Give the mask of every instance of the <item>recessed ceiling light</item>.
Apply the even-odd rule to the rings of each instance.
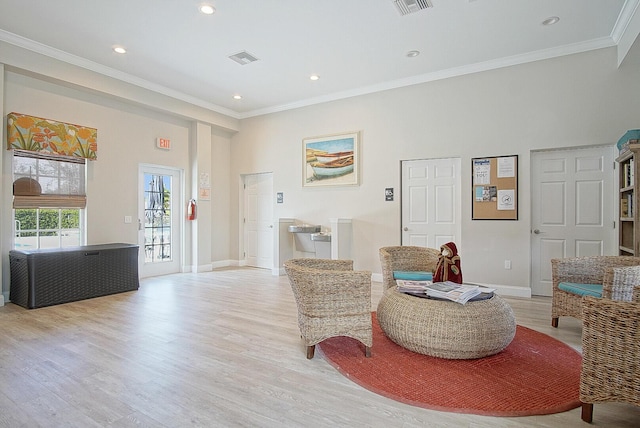
[[[542,25],[548,26],[551,25],[556,24],[560,19],[559,17],[555,16],[547,18],[543,22],[542,20]]]
[[[311,75],[310,78],[310,80],[315,81],[319,80],[319,76],[314,74],[315,75]]]
[[[241,100],[242,98],[242,96],[237,94],[232,97],[236,100]]]
[[[214,13],[215,12],[215,8],[212,6],[208,4],[204,4],[200,6],[199,10],[204,14],[210,15]]]
[[[114,46],[113,48],[114,52],[121,54],[123,54],[127,52],[125,48],[121,46]]]
[[[420,54],[420,52],[416,50],[412,50],[407,52],[406,56],[411,58],[416,57]]]

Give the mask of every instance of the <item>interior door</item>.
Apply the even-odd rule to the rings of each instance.
[[[139,257],[140,276],[144,277],[162,275],[179,272],[182,250],[181,227],[182,210],[181,203],[181,171],[175,169],[148,165],[139,165],[139,212],[138,223],[140,252]]]
[[[461,181],[460,176],[461,162],[460,158],[412,160],[402,162],[402,191],[401,195],[402,219],[402,245],[410,245],[437,248],[448,242],[455,242],[458,248],[461,248]]]
[[[245,176],[244,189],[245,196],[244,201],[245,213],[244,218],[245,240],[245,257],[246,265],[255,267],[272,269],[273,265],[273,245],[274,241],[273,210],[273,178],[271,173],[264,173]]]
[[[531,262],[531,282],[532,294],[537,295],[550,296],[552,292],[551,259],[568,257],[616,254],[616,244],[614,220],[615,211],[613,159],[613,147],[608,146],[537,152],[532,152],[531,157],[532,185]]]

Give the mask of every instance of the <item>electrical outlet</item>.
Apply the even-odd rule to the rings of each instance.
[[[511,269],[511,260],[505,260],[504,263],[504,269],[509,270]]]

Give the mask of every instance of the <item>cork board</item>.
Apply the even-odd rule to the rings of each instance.
[[[472,220],[518,220],[518,155],[502,156],[478,158],[472,158]]]

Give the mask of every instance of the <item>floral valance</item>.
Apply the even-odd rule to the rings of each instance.
[[[97,129],[16,113],[8,113],[7,118],[7,149],[18,149],[66,156],[79,157],[93,160],[97,160]]]

